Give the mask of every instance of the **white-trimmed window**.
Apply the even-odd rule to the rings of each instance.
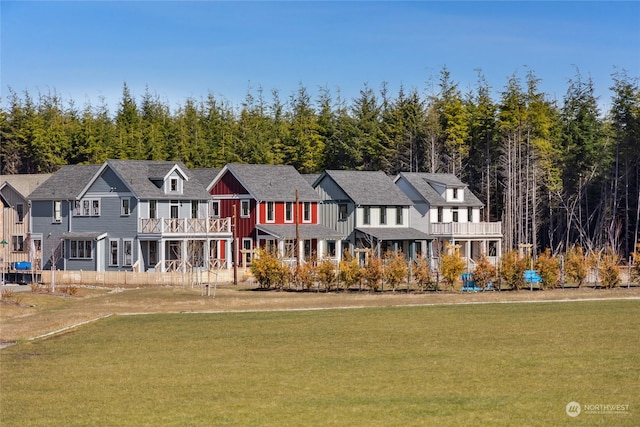
[[[24,236],[22,235],[16,235],[12,236],[12,252],[24,252]]]
[[[191,218],[193,219],[197,219],[198,217],[199,205],[199,201],[197,200],[192,200],[191,203]]]
[[[381,206],[379,207],[380,223],[381,225],[385,225],[387,222],[387,211],[386,206]]]
[[[53,222],[56,223],[61,223],[62,221],[62,201],[56,200],[57,201],[53,201]]]
[[[253,246],[253,242],[251,238],[243,238],[242,241],[242,249],[246,251],[250,251],[252,250]],[[243,255],[243,262],[245,265],[249,263],[251,263],[251,253],[249,252],[245,252]]]
[[[401,206],[397,206],[396,209],[396,225],[402,225],[403,223],[403,207]]]
[[[472,207],[468,207],[467,210],[467,221],[469,222],[473,222],[473,209]]]
[[[70,258],[75,259],[92,259],[92,254],[93,242],[90,240],[70,240]]]
[[[24,219],[24,204],[22,203],[17,203],[16,206],[17,223],[22,223]]]
[[[109,265],[112,266],[118,266],[119,264],[119,247],[120,249],[119,240],[117,239],[110,239],[109,242]]]
[[[459,222],[459,212],[457,207],[453,207],[455,208],[452,208],[452,222],[456,223]]]
[[[83,199],[75,202],[74,212],[74,216],[100,216],[100,199]]]
[[[295,240],[293,239],[287,239],[285,240],[284,241],[284,257],[291,258],[295,257],[296,256],[295,249]]]
[[[248,218],[250,215],[250,200],[241,200],[240,216],[244,218]]]
[[[443,221],[443,209],[442,207],[438,207],[437,212],[437,221],[438,223],[442,223]]]
[[[220,201],[216,200],[215,201],[211,201],[211,217],[214,218],[219,218],[220,216]]]
[[[158,242],[156,241],[149,241],[149,263],[150,265],[155,267],[157,263],[158,247]]]
[[[274,222],[275,220],[275,203],[271,201],[270,201],[266,203],[266,222]]]
[[[131,266],[133,263],[133,240],[131,239],[123,239],[123,265],[126,266]]]
[[[336,241],[334,240],[327,240],[326,242],[326,246],[325,255],[328,257],[335,257],[336,253]]]
[[[157,200],[149,200],[149,217],[150,219],[154,219],[157,218]]]
[[[129,216],[130,214],[130,198],[122,198],[121,201],[121,215],[124,216]]]
[[[172,192],[178,192],[179,190],[179,183],[178,178],[170,178],[169,191]]]
[[[458,192],[459,192],[458,188],[453,188],[452,191],[452,198],[453,200],[457,200],[458,198]]]
[[[304,202],[303,205],[303,222],[304,222],[308,223],[312,221],[311,204],[311,202]]]
[[[363,209],[363,223],[364,225],[368,225],[371,223],[370,206],[364,206]]]
[[[293,222],[294,218],[294,206],[293,202],[285,202],[285,222]]]
[[[347,204],[339,204],[338,207],[338,220],[341,221],[346,221],[348,212],[348,208]]]

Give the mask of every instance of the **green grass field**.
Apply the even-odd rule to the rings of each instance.
[[[0,426],[142,426],[253,425],[268,426],[352,425],[361,426],[454,425],[640,425],[640,301],[589,301],[585,302],[499,304],[211,314],[164,314],[110,317],[50,339],[23,343],[1,350]],[[574,400],[584,405],[603,404],[629,405],[622,413],[583,413],[573,419],[566,414],[565,405]]]

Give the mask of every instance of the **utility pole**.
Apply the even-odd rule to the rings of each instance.
[[[237,230],[237,221],[238,223],[237,214],[237,207],[235,203],[232,206],[232,233],[233,255],[233,281],[234,285],[238,285],[238,270],[237,272],[238,258]]]

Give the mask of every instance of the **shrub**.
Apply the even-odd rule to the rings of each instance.
[[[535,266],[543,281],[543,287],[548,288],[556,287],[560,279],[560,264],[556,257],[551,254],[551,251],[548,247],[544,252],[539,255],[537,260]]]
[[[464,271],[466,266],[464,261],[459,254],[459,250],[455,249],[442,254],[440,258],[440,270],[444,280],[453,290],[454,284]]]
[[[362,275],[366,282],[370,290],[377,291],[380,287],[383,277],[383,263],[381,258],[372,254],[368,258],[367,263],[363,269]]]
[[[402,251],[389,251],[385,253],[385,260],[384,279],[392,288],[394,292],[399,284],[406,280],[408,275],[408,266]]]
[[[578,246],[571,246],[565,254],[564,270],[566,279],[571,283],[575,283],[579,287],[583,284],[587,276],[587,261],[585,258],[582,247]]]
[[[339,277],[340,281],[344,283],[345,289],[354,286],[359,283],[362,277],[362,270],[357,259],[353,257],[347,252],[345,252],[345,256],[340,262],[339,267],[340,265]]]
[[[77,287],[72,285],[67,285],[69,286],[63,286],[59,288],[59,291],[70,296],[74,296],[78,293],[78,289]]]
[[[612,249],[608,248],[601,256],[599,264],[598,271],[602,285],[606,288],[612,288],[620,285],[620,279],[618,267],[619,257]]]
[[[513,251],[508,251],[503,256],[501,263],[500,276],[511,289],[520,289],[524,284],[524,272],[526,269],[526,259],[518,256],[517,252]]]
[[[251,269],[253,276],[259,284],[261,288],[269,289],[272,285],[283,285],[288,272],[288,268],[282,266],[275,254],[262,249],[258,249],[256,257],[252,260]]]
[[[495,266],[491,263],[487,257],[483,254],[477,262],[473,275],[474,280],[475,284],[485,290],[489,284],[496,280],[497,276],[497,270]]]
[[[303,288],[310,289],[313,285],[315,281],[315,268],[311,262],[309,262],[300,265],[295,271],[295,279],[296,283],[301,285]]]
[[[432,271],[429,263],[429,259],[421,254],[415,261],[415,266],[413,272],[414,278],[419,289],[423,291],[426,289],[433,289],[437,290],[435,283],[432,276]]]
[[[328,259],[324,259],[316,268],[316,276],[317,280],[321,283],[327,292],[330,291],[335,284],[338,276],[336,270],[336,265],[332,260]]]

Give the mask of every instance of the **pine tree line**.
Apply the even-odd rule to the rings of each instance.
[[[577,74],[570,82],[561,104],[539,90],[539,79],[529,70],[524,78],[512,75],[496,100],[481,72],[474,90],[464,94],[445,67],[440,71],[436,94],[425,95],[401,87],[394,97],[384,83],[378,92],[365,85],[350,103],[322,88],[314,100],[302,84],[285,100],[274,89],[267,100],[262,89],[250,90],[238,108],[209,94],[203,100],[188,99],[174,111],[147,89],[140,100],[134,99],[125,83],[117,111],[113,114],[104,103],[79,108],[55,94],[39,94],[35,100],[29,93],[18,94],[10,89],[0,115],[0,167],[3,174],[53,172],[63,165],[100,163],[110,158],[183,161],[188,167],[220,167],[229,162],[294,165],[302,174],[331,169],[382,170],[391,175],[404,171],[456,173],[485,204],[485,221],[503,221],[504,248],[513,248],[522,243],[531,243],[538,253],[549,247],[556,254],[575,244],[590,250],[610,246],[627,259],[638,241],[640,210],[640,95],[638,79],[621,72],[612,75],[610,110],[600,112],[592,81]]]

